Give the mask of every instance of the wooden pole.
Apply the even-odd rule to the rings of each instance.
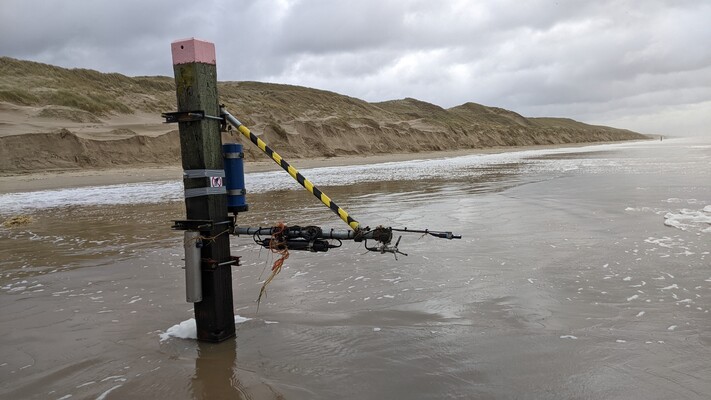
[[[179,123],[182,164],[185,173],[183,182],[186,193],[186,216],[188,220],[209,220],[215,223],[227,221],[227,197],[224,190],[219,189],[222,185],[219,171],[223,171],[223,158],[219,120],[207,119]],[[195,303],[194,310],[197,327],[197,337],[199,341],[218,342],[235,336],[231,267],[230,262],[229,234],[225,231],[229,226],[218,224],[208,231],[201,231],[202,236],[210,239],[203,240],[201,273],[202,287],[202,301]],[[171,43],[177,98],[178,112],[204,111],[205,116],[219,116],[217,89],[215,48],[213,43],[192,39],[178,41]]]

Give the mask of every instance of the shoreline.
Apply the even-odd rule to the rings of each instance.
[[[93,186],[174,180],[181,180],[183,168],[179,165],[163,166],[127,166],[122,167],[98,169],[66,170],[0,175],[0,194],[14,193]],[[477,149],[468,149],[411,153],[401,153],[360,156],[343,156],[324,158],[315,158],[293,159],[294,168],[300,169],[384,163],[424,159],[448,158],[482,154],[494,154],[538,149],[571,148],[638,141],[616,141],[614,142],[592,142],[523,146],[512,146]],[[279,166],[265,156],[263,161],[245,161],[245,173],[250,173],[280,170]]]

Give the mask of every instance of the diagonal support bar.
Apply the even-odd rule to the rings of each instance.
[[[220,111],[228,123],[234,127],[267,155],[301,185],[335,213],[350,227],[355,231],[359,230],[360,226],[359,222],[355,220],[343,209],[334,202],[310,181],[272,149],[263,141],[254,134],[238,120],[221,106]]]

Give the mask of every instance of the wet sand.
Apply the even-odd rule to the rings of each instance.
[[[192,317],[192,306],[184,301],[181,234],[169,230],[170,220],[183,218],[182,203],[66,207],[32,211],[33,224],[0,231],[0,333],[5,338],[0,359],[1,398],[173,398],[227,398],[348,399],[376,398],[705,399],[711,391],[711,318],[710,224],[703,217],[711,217],[711,144],[672,141],[601,147],[590,151],[540,155],[496,164],[483,164],[442,161],[441,171],[415,175],[347,185],[330,184],[323,189],[363,223],[452,230],[465,236],[460,242],[405,236],[400,247],[409,257],[372,254],[353,242],[323,254],[293,253],[257,311],[255,301],[265,269],[274,261],[247,238],[231,238],[233,254],[242,256],[242,266],[234,268],[235,312],[248,320],[237,325],[237,338],[218,345],[199,344],[191,340],[160,337],[168,328]],[[280,222],[345,227],[303,191],[282,189],[249,195],[250,211],[240,216],[240,225],[265,225]]]

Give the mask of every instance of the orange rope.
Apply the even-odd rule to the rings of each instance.
[[[262,297],[266,292],[266,287],[281,270],[285,260],[289,258],[289,252],[286,244],[286,240],[283,234],[287,228],[285,224],[281,222],[277,224],[276,229],[272,234],[272,239],[269,244],[269,248],[272,253],[280,255],[280,256],[274,263],[272,267],[270,276],[266,279],[261,288],[257,301],[258,308]]]

